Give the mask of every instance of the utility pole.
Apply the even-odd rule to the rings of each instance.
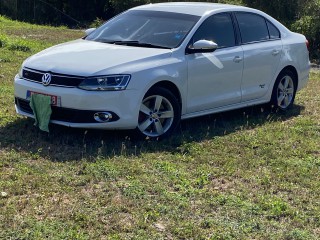
[[[15,16],[15,20],[19,19],[18,18],[18,0],[16,0],[16,7]]]
[[[36,23],[36,0],[34,0],[34,23]]]

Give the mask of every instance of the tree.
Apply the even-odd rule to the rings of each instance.
[[[247,6],[255,8],[263,11],[286,24],[291,23],[299,16],[300,8],[300,3],[305,1],[303,0],[285,0],[287,1],[279,0],[267,0],[269,1],[261,0],[243,0],[243,1]]]

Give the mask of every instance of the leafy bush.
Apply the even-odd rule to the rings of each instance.
[[[15,51],[16,49],[16,51],[29,52],[31,51],[31,48],[28,43],[22,40],[18,40],[14,42],[12,42],[9,46],[9,50]]]
[[[290,23],[295,20],[295,19],[298,15],[300,10],[300,6],[304,0],[289,0],[285,1],[273,0],[264,1],[266,0],[243,0],[243,3],[250,7],[256,8],[265,12],[277,19],[286,24]]]
[[[5,47],[8,43],[8,39],[6,35],[0,34],[0,48]]]
[[[296,20],[291,26],[291,30],[301,33],[305,35],[309,41],[310,45],[311,58],[318,62],[320,62],[320,0],[315,0],[308,2],[308,4],[304,7],[303,14],[300,19]]]
[[[90,24],[91,29],[92,28],[96,28],[102,25],[105,21],[103,19],[97,18]]]
[[[31,41],[26,40],[24,39],[10,38],[6,35],[4,34],[0,34],[0,48],[6,48],[12,51],[17,51],[30,52],[35,44]]]

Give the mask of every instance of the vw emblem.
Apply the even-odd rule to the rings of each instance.
[[[50,73],[45,73],[42,78],[42,83],[44,86],[48,86],[50,84],[52,76]]]

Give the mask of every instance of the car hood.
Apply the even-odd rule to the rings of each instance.
[[[84,40],[81,39],[74,41],[54,46],[32,56],[24,62],[24,67],[32,68],[32,69],[50,72],[74,75],[83,76],[90,76],[100,74],[106,74],[110,72],[108,70],[120,67],[122,66],[122,69],[130,70],[134,71],[134,62],[140,62],[144,60],[155,60],[155,58],[163,59],[163,57],[167,57],[172,54],[170,49],[148,48],[116,45]],[[127,65],[129,64],[133,65],[132,69]],[[123,73],[119,68],[117,73]]]

